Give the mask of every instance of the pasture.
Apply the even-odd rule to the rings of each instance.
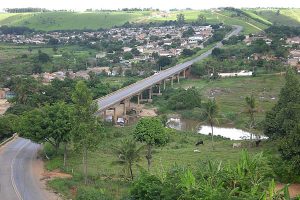
[[[280,25],[299,26],[300,24],[300,9],[299,9],[293,8],[295,9],[280,9],[278,13],[278,9],[250,9],[246,11],[264,19],[276,25]]]
[[[175,165],[188,167],[194,170],[204,162],[211,160],[226,163],[235,163],[238,159],[242,148],[248,148],[248,144],[243,141],[243,147],[233,149],[232,145],[235,141],[225,140],[221,138],[215,137],[215,150],[212,150],[210,136],[201,135],[188,132],[177,132],[173,131],[170,135],[170,141],[165,147],[158,147],[153,150],[153,161],[151,169],[151,173],[161,176],[168,170]],[[95,180],[94,184],[113,196],[113,199],[119,199],[123,196],[128,193],[128,188],[131,183],[126,180],[122,166],[112,164],[117,160],[117,156],[113,152],[113,148],[119,145],[123,139],[131,137],[134,126],[120,128],[114,127],[106,127],[103,134],[106,135],[98,144],[97,150],[88,153],[89,166],[88,171],[91,180]],[[81,153],[76,152],[72,152],[67,163],[66,171],[71,173],[73,171],[74,178],[70,180],[65,180],[61,179],[50,181],[50,186],[56,190],[63,193],[66,197],[71,198],[69,187],[75,187],[81,185],[82,170]],[[250,155],[266,150],[273,153],[272,144],[264,142],[259,148],[249,148]],[[55,157],[54,159],[47,162],[46,167],[51,170],[59,168],[62,168],[62,157]],[[141,160],[138,164],[139,166],[134,166],[134,175],[137,175],[139,167],[147,168],[146,160],[143,153]],[[195,145],[199,140],[203,140],[205,145]],[[200,150],[195,152],[193,150]]]

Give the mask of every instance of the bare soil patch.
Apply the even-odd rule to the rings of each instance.
[[[4,99],[0,99],[0,115],[3,115],[10,106],[10,105],[9,101],[8,103],[7,100]]]
[[[291,198],[296,198],[294,197],[300,196],[300,184],[291,184],[289,187],[289,191]],[[276,190],[282,190],[280,189],[284,188],[285,184],[282,184],[280,183],[276,185]]]

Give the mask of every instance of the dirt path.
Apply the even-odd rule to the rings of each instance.
[[[0,99],[0,115],[3,115],[10,106],[10,103],[8,102],[4,99]]]
[[[298,196],[300,196],[300,184],[291,184],[289,187],[289,192],[291,197],[294,198]],[[280,184],[280,183],[276,185],[276,190],[280,190],[280,189],[284,188],[285,185],[284,184]]]
[[[32,169],[34,174],[36,178],[36,181],[40,183],[40,187],[43,191],[45,195],[45,197],[47,197],[48,198],[44,200],[62,200],[62,198],[57,194],[50,190],[49,189],[47,186],[47,180],[49,179],[45,178],[44,162],[40,159],[35,159],[32,163]]]

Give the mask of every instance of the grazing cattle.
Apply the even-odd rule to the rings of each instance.
[[[197,146],[202,145],[200,144],[204,145],[204,142],[201,140],[197,142],[196,145]]]
[[[200,152],[200,150],[196,149],[195,148],[194,152]]]
[[[233,143],[232,147],[233,145],[233,148],[239,148],[243,145],[240,143]]]
[[[259,140],[255,141],[256,147],[259,147],[259,145],[261,142],[260,138]]]

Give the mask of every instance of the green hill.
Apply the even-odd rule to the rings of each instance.
[[[250,9],[246,11],[248,12],[272,23],[276,25],[283,25],[296,26],[300,26],[300,9]]]
[[[117,25],[121,25],[127,22],[148,22],[153,21],[153,22],[169,20],[176,20],[176,15],[182,12],[185,16],[185,19],[190,22],[196,20],[199,14],[205,16],[208,23],[223,23],[229,25],[240,25],[244,27],[244,34],[259,32],[273,24],[299,26],[300,24],[300,9],[280,9],[279,14],[276,9],[245,9],[239,13],[233,10],[223,9],[221,10],[200,10],[202,11],[191,10],[168,12],[141,11],[139,12],[123,12],[119,11],[113,12],[58,12],[32,13],[23,13],[19,14],[5,13],[0,13],[0,25],[17,26],[24,26],[38,30],[50,31],[53,30],[64,30],[89,29],[110,28]]]
[[[63,30],[86,29],[91,29],[108,28],[112,27],[116,25],[121,25],[128,21],[131,22],[136,21],[150,14],[149,12],[111,12],[91,13],[83,12],[85,13],[73,12],[48,12],[44,13],[39,13],[17,14],[0,14],[0,25],[19,26],[24,26],[35,29],[40,30],[48,31],[55,30]]]

